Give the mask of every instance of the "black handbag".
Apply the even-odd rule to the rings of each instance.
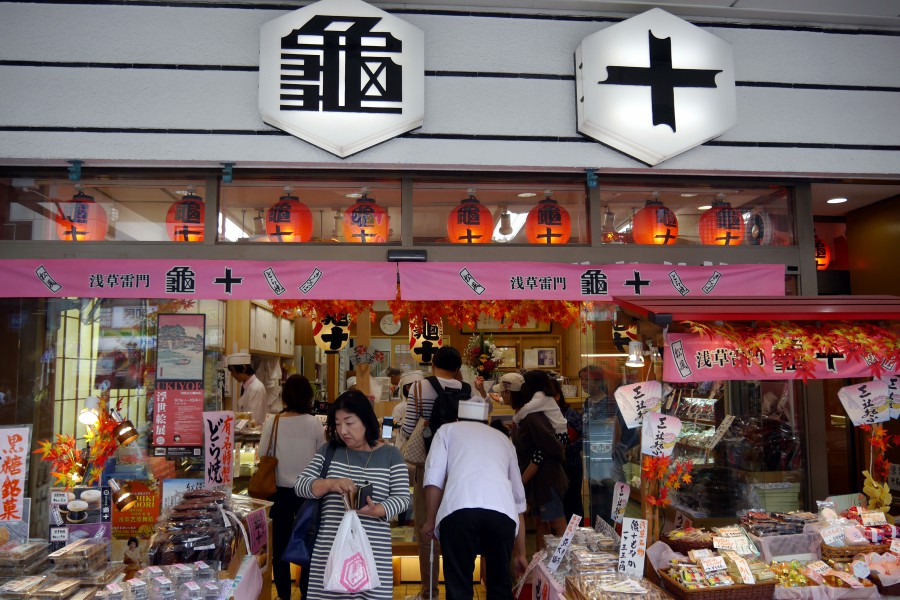
[[[299,565],[303,567],[309,567],[317,534],[319,529],[323,497],[319,498],[306,499],[302,505],[295,518],[289,540],[281,556],[281,560],[287,562]],[[320,475],[326,476],[335,450],[329,442],[326,450],[324,463]]]

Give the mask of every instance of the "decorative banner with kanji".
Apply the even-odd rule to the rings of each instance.
[[[854,426],[869,425],[890,420],[890,413],[888,393],[888,384],[880,380],[876,380],[860,384],[845,386],[838,391],[838,397]]]
[[[663,354],[663,380],[670,382],[689,382],[735,380],[780,380],[803,379],[794,366],[775,360],[771,343],[763,345],[764,350],[752,357],[742,356],[733,348],[732,344],[720,337],[712,337],[696,334],[670,334],[666,335],[668,346]],[[886,360],[882,357],[871,355],[862,360],[852,359],[839,352],[825,352],[817,353],[815,371],[809,378],[818,379],[872,377],[871,365],[877,363],[888,373],[900,373],[900,364]]]
[[[888,397],[890,404],[890,418],[893,419],[900,417],[900,376],[896,375],[892,376],[884,376],[880,379],[887,384],[888,392]]]
[[[24,502],[27,460],[30,450],[31,425],[27,426],[5,427],[0,428],[0,502],[0,521],[21,521],[24,517]]]
[[[629,485],[623,482],[615,482],[614,493],[610,517],[613,522],[618,523],[622,523],[629,499],[631,489]]]
[[[643,421],[642,434],[642,453],[653,457],[666,456],[671,456],[674,449],[675,443],[682,426],[681,420],[673,416],[652,412],[646,415]]]
[[[651,264],[606,264],[590,265],[524,262],[420,263],[399,263],[402,299],[410,301],[474,300],[523,300],[610,301],[615,297],[667,297],[784,296],[784,265],[742,265],[682,266]]]
[[[215,411],[213,412],[204,412],[202,420],[204,436],[205,474],[204,487],[210,489],[222,487],[231,488],[233,480],[234,418],[234,413],[230,411]]]
[[[618,572],[643,578],[647,540],[648,524],[647,520],[642,519],[624,518],[623,522],[618,564]]]
[[[615,392],[616,403],[628,429],[633,429],[641,425],[645,414],[659,411],[662,397],[662,386],[658,381],[652,380],[621,386]]]
[[[272,298],[318,300],[351,300],[360,298],[360,293],[370,300],[394,300],[397,290],[397,267],[395,263],[352,261],[241,261],[174,259],[159,260],[55,259],[40,260],[18,259],[3,261],[0,270],[5,285],[0,288],[0,297],[164,298],[177,299],[249,299]]]

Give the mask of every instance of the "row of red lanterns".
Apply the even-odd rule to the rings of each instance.
[[[108,225],[107,213],[93,198],[78,190],[71,201],[60,203],[61,209],[57,221],[58,239],[69,241],[103,241]],[[284,193],[266,213],[265,225],[268,238],[274,242],[307,242],[312,239],[313,225],[312,213],[287,186]],[[363,191],[361,197],[343,213],[343,231],[345,240],[354,243],[385,243],[389,234],[389,217],[386,209]],[[447,230],[450,242],[460,244],[491,243],[495,222],[491,213],[469,190],[469,195],[448,214]],[[548,194],[527,215],[525,227],[527,241],[532,244],[567,244],[571,235],[571,219],[567,210]],[[678,221],[676,215],[660,201],[656,193],[633,218],[632,233],[635,244],[664,245],[674,244],[678,237]],[[739,245],[743,240],[744,228],[741,212],[719,197],[710,209],[701,216],[699,230],[701,242],[706,245]],[[172,204],[167,213],[166,226],[168,237],[175,242],[202,242],[204,238],[205,203],[191,191],[184,198]]]

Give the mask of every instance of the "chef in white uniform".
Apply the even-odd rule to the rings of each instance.
[[[249,352],[242,351],[226,356],[226,366],[231,374],[241,385],[241,394],[236,407],[236,412],[247,412],[251,413],[254,421],[260,425],[264,423],[268,412],[267,392],[264,383],[256,377]]]

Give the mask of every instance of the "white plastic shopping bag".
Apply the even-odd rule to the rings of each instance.
[[[347,593],[355,593],[374,589],[381,586],[373,553],[359,517],[355,510],[348,510],[343,516],[327,561],[324,576],[324,589],[328,591]]]

